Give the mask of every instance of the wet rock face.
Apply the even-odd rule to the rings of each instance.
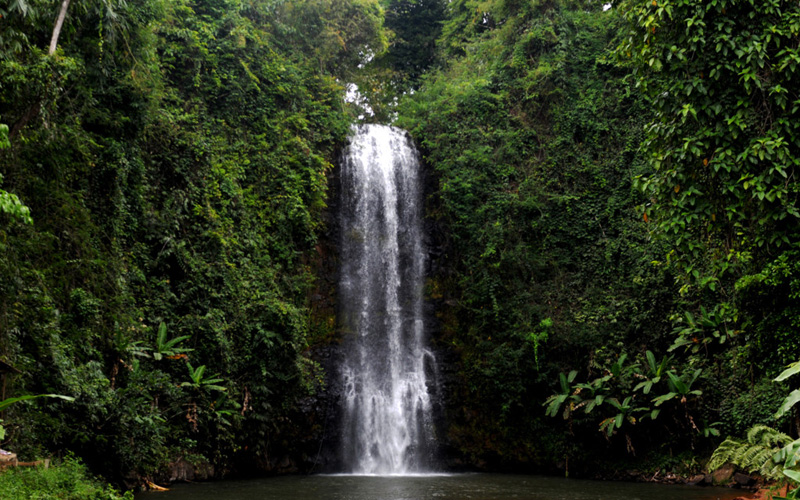
[[[215,467],[206,461],[196,462],[190,462],[184,457],[180,457],[169,465],[168,479],[168,483],[181,482],[200,481],[215,478]]]
[[[340,448],[341,400],[344,389],[338,369],[342,361],[341,345],[337,343],[333,343],[313,347],[310,351],[309,356],[320,365],[324,372],[324,387],[320,388],[315,395],[302,400],[300,408],[308,422],[312,423],[311,444],[314,444],[306,452],[302,469],[306,472],[328,473],[341,470],[340,456],[338,452]]]
[[[459,443],[453,440],[451,434],[448,430],[448,423],[454,420],[453,415],[460,411],[460,407],[457,403],[461,384],[458,376],[460,369],[459,356],[446,346],[434,345],[433,349],[438,361],[438,381],[434,407],[434,426],[437,439],[439,443],[439,462],[446,471],[463,471],[479,469],[475,464],[465,458],[460,450]]]
[[[335,167],[328,175],[329,198],[327,206],[321,214],[324,230],[319,236],[317,244],[307,262],[316,277],[308,296],[311,325],[309,335],[310,348],[303,354],[321,370],[317,374],[323,382],[315,387],[314,394],[300,398],[297,402],[289,419],[292,429],[286,446],[272,452],[272,457],[261,465],[262,470],[272,473],[296,472],[307,473],[331,472],[337,470],[338,465],[335,451],[338,444],[337,430],[340,418],[337,411],[342,390],[337,368],[341,363],[341,357],[336,318],[337,302],[336,285],[338,277],[339,255],[337,244],[339,229],[336,215],[339,203],[337,191],[339,168]]]
[[[304,355],[317,365],[319,371],[313,375],[322,378],[322,383],[317,383],[312,394],[299,398],[285,419],[280,424],[280,433],[275,435],[265,456],[257,457],[254,473],[283,474],[304,473],[323,473],[337,471],[338,459],[335,451],[338,444],[337,428],[339,420],[338,410],[341,391],[339,377],[334,376],[339,358],[339,343],[314,345]]]

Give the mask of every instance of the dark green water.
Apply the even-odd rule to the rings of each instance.
[[[496,500],[515,499],[550,500],[728,500],[741,495],[741,491],[728,489],[634,483],[588,481],[534,476],[483,474],[459,474],[453,475],[408,477],[326,476],[292,476],[256,480],[176,485],[168,492],[142,494],[137,496],[137,500],[266,500],[270,499],[291,500]]]

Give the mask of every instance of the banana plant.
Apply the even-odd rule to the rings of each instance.
[[[195,368],[188,362],[186,362],[189,373],[190,381],[181,382],[181,387],[189,387],[199,391],[210,390],[223,392],[227,390],[224,386],[216,385],[224,380],[217,375],[213,375],[205,378],[204,373],[206,369],[206,365],[201,365]]]
[[[625,362],[627,358],[627,354],[623,352],[619,357],[616,362],[613,363],[609,369],[611,376],[619,378],[625,370]],[[635,365],[631,365],[628,369],[632,369]],[[607,375],[606,380],[610,379],[611,377]]]
[[[688,396],[693,395],[698,396],[702,395],[702,390],[691,390],[692,385],[703,371],[698,369],[693,372],[688,381],[684,381],[682,377],[678,376],[675,372],[671,370],[666,373],[668,377],[668,381],[670,392],[657,397],[652,400],[655,404],[655,406],[659,406],[668,401],[680,397],[680,403],[686,403]]]
[[[595,379],[588,383],[580,383],[575,386],[575,388],[580,390],[580,393],[587,392],[587,397],[584,398],[578,406],[585,406],[584,411],[586,414],[591,413],[593,409],[603,404],[608,396],[609,388],[605,384],[610,378],[610,376],[606,376]]]
[[[797,439],[785,446],[774,455],[772,459],[774,463],[783,463],[783,474],[794,482],[800,483],[800,472],[796,468],[800,462],[800,439]],[[776,419],[782,417],[800,402],[800,390],[795,389],[785,398],[780,407],[774,416]],[[800,360],[788,366],[781,374],[773,380],[777,382],[782,382],[800,372]],[[786,498],[796,498],[800,489],[796,489],[788,494]]]
[[[781,406],[774,416],[776,419],[781,417],[785,414],[800,401],[800,389],[795,389],[785,398],[781,405]],[[800,361],[797,361],[786,368],[779,376],[773,380],[777,382],[781,382],[800,372]]]
[[[151,348],[146,346],[142,340],[134,341],[122,331],[118,330],[115,333],[112,339],[113,345],[115,350],[120,353],[126,353],[133,357],[143,357],[148,358],[152,356],[147,352],[151,350]]]
[[[654,354],[647,349],[646,354],[647,364],[650,372],[646,375],[646,380],[637,384],[634,388],[634,392],[642,388],[642,393],[646,395],[649,394],[653,386],[661,381],[669,360],[668,356],[664,356],[660,364],[657,364]]]
[[[178,344],[190,338],[190,335],[181,336],[168,340],[167,339],[167,330],[166,323],[160,323],[157,335],[155,348],[152,355],[154,360],[158,361],[165,357],[177,357],[185,353],[193,351],[193,349],[177,347]]]
[[[701,305],[698,319],[689,311],[685,312],[684,326],[678,326],[674,331],[678,337],[668,351],[672,351],[682,347],[689,349],[694,353],[698,353],[702,345],[707,348],[713,341],[722,346],[733,334],[728,327],[729,317],[734,314],[728,304],[717,305],[710,313]]]
[[[633,413],[649,410],[649,408],[633,407],[633,398],[629,395],[621,402],[616,398],[608,398],[606,401],[617,409],[617,414],[611,417],[605,419],[601,422],[599,427],[600,431],[605,431],[610,438],[615,429],[619,429],[625,421],[635,424],[636,420]]]
[[[570,385],[574,380],[577,375],[577,371],[573,370],[567,376],[560,372],[559,377],[561,392],[551,395],[543,404],[547,406],[546,413],[548,416],[555,417],[564,403],[570,400],[574,403],[580,401],[579,397],[571,393]],[[564,412],[564,417],[565,419],[569,418],[571,411],[570,405],[567,405]]]

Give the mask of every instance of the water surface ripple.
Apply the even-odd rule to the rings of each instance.
[[[441,475],[394,476],[366,476],[346,475],[288,476],[256,480],[176,485],[170,492],[155,494],[142,494],[136,498],[142,500],[377,500],[495,500],[517,499],[540,500],[729,500],[743,493],[732,489],[633,483],[590,481],[536,476],[489,474],[463,474]]]

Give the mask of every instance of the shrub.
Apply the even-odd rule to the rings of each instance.
[[[27,468],[12,468],[0,474],[0,498],[10,500],[134,500],[131,491],[121,494],[108,485],[103,483],[91,475],[85,466],[76,457],[68,456],[60,463],[48,468],[39,467]]]

